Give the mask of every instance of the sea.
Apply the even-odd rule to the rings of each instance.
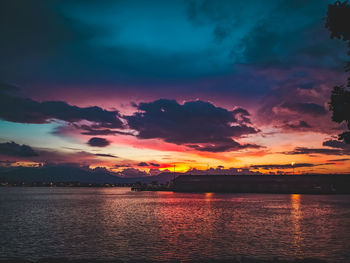
[[[130,261],[137,260],[161,261],[222,260],[242,258],[291,260],[310,258],[333,262],[346,263],[350,262],[350,195],[254,194],[190,193],[156,192],[135,192],[127,188],[14,187],[0,187],[0,260],[19,258],[36,261],[45,258],[89,259]]]

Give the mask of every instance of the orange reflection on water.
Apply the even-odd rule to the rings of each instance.
[[[170,195],[174,195],[174,192],[172,191],[157,191],[156,193],[159,195],[164,195],[165,196]]]
[[[165,252],[164,250],[157,260],[181,258],[183,260],[193,260],[192,256],[199,257],[204,253],[202,250],[204,242],[206,249],[205,253],[214,254],[213,250],[214,242],[212,242],[213,237],[217,231],[213,225],[215,216],[215,212],[211,209],[214,193],[192,194],[180,194],[182,195],[176,194],[163,195],[166,199],[162,200],[167,204],[158,210],[156,214],[158,225],[162,226],[162,230],[158,234],[158,239],[165,245],[169,247]],[[188,209],[184,209],[180,204],[184,201],[183,198],[185,198]]]
[[[211,201],[212,197],[213,197],[214,193],[210,192],[206,192],[208,193],[205,193],[205,200],[207,201]]]
[[[300,206],[301,199],[301,195],[299,194],[292,194],[291,197],[291,205],[292,209],[291,212],[292,220],[294,227],[294,246],[296,249],[296,255],[297,257],[301,257],[301,245],[303,240],[302,235],[301,226],[302,212]]]

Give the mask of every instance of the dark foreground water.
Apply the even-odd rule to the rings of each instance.
[[[282,259],[293,260],[297,258],[315,258],[335,262],[350,262],[350,196],[243,194],[189,194],[165,192],[132,192],[127,188],[13,188],[0,188],[0,259],[16,257],[34,260],[42,258],[67,258],[74,259],[87,258],[101,259],[140,260],[145,259],[158,261],[177,260],[198,260],[205,259],[222,260],[244,256],[252,258],[269,259],[276,257]]]

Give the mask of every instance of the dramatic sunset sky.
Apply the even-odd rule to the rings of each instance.
[[[8,166],[50,164],[102,167],[131,176],[156,174],[175,165],[177,171],[210,169],[212,173],[237,168],[263,172],[292,172],[291,163],[295,162],[295,173],[342,173],[350,171],[350,147],[337,140],[337,135],[345,129],[343,125],[332,122],[328,104],[333,86],[345,83],[344,66],[348,58],[346,43],[331,38],[324,25],[328,4],[335,1],[317,0],[277,0],[215,1],[205,0],[149,1],[17,0],[0,2],[0,166]]]

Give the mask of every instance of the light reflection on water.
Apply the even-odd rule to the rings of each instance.
[[[300,227],[300,222],[302,218],[302,212],[300,208],[300,204],[301,196],[300,194],[292,194],[291,197],[291,206],[292,204],[291,214],[294,227],[294,231],[293,236],[294,238],[293,243],[295,248],[295,255],[296,257],[300,256],[304,256],[302,249],[301,251],[302,237],[302,233]]]
[[[350,256],[350,196],[282,195],[244,194],[220,194],[210,193],[198,194],[163,192],[132,192],[126,188],[0,188],[0,248],[0,257],[23,257],[31,259],[50,257],[115,259],[131,260],[136,259],[166,260],[177,259],[187,260],[204,258],[219,259],[226,259],[241,255],[259,258],[270,258],[277,257],[287,259],[310,257],[345,263]]]

